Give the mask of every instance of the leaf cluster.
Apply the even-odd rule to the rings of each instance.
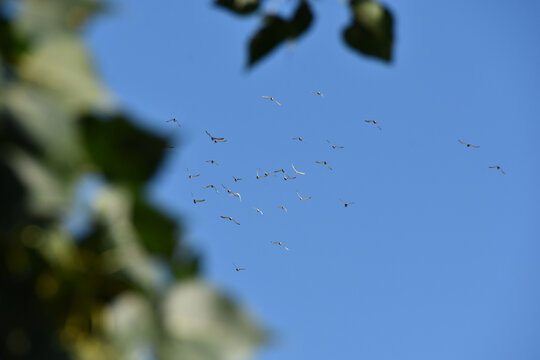
[[[164,156],[167,140],[135,126],[132,115],[121,112],[110,101],[111,96],[95,74],[80,32],[83,26],[105,7],[96,0],[20,0],[14,10],[0,0],[0,200],[0,340],[0,359],[123,359],[146,347],[158,359],[190,358],[209,359],[226,359],[247,354],[263,339],[263,333],[238,305],[202,281],[199,276],[200,258],[184,243],[180,224],[150,203],[145,194],[145,186],[158,169]],[[84,219],[85,226],[72,226],[70,220],[76,214]],[[83,185],[89,182],[95,184],[92,191]]]
[[[394,39],[394,22],[392,12],[386,7],[375,0],[350,0],[348,6],[351,16],[351,22],[343,29],[342,36],[346,45],[357,52],[388,62],[392,61],[392,50]],[[261,27],[249,38],[247,67],[253,66],[287,40],[296,40],[311,28],[315,18],[311,3],[306,0],[297,0],[296,8],[293,15],[289,19],[272,12],[263,14]],[[215,5],[238,15],[245,16],[260,13],[263,0],[215,0]]]

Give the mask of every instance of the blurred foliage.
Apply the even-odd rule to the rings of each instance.
[[[386,61],[390,61],[392,57],[393,31],[393,17],[389,10],[376,2],[368,0],[350,0],[350,7],[353,17],[352,23],[345,29],[343,34],[345,42],[352,48],[357,50],[365,54],[377,57]]]
[[[295,39],[302,35],[310,27],[313,17],[313,15],[307,2],[301,1],[293,16],[289,21],[275,15],[267,15],[264,19],[264,25],[253,37],[250,41],[249,48],[249,66],[254,64],[273,50],[274,48],[287,39]]]
[[[250,14],[257,10],[259,8],[260,2],[259,0],[215,0],[216,5],[217,5],[228,9],[239,15],[243,15]]]
[[[182,240],[182,230],[177,223],[152,206],[145,197],[145,185],[158,168],[164,155],[166,140],[135,127],[128,114],[120,113],[109,100],[110,96],[95,74],[80,33],[84,25],[106,7],[96,0],[31,0],[9,1],[0,0],[0,200],[0,359],[136,359],[145,358],[168,359],[239,359],[249,355],[264,338],[263,332],[239,306],[198,278],[199,259]],[[73,209],[82,179],[97,176],[105,180],[87,202],[89,231],[78,231],[68,228],[65,219]]]
[[[391,62],[394,37],[393,15],[390,10],[375,0],[349,0],[349,9],[352,16],[352,22],[343,31],[343,39],[349,47],[365,55],[371,56],[387,62]],[[293,17],[288,20],[277,14],[271,9],[262,15],[262,25],[250,39],[248,50],[248,67],[251,67],[270,53],[281,44],[287,40],[294,40],[306,32],[312,24],[315,17],[308,0],[295,0],[297,4]],[[224,8],[238,15],[244,15],[255,14],[264,0],[214,0],[216,6]]]

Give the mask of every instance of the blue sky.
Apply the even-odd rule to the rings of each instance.
[[[211,6],[211,1],[130,1],[114,1],[112,11],[90,27],[87,36],[98,70],[121,106],[139,117],[142,126],[169,136],[174,146],[148,192],[157,205],[186,224],[185,238],[204,256],[204,276],[247,306],[275,336],[256,356],[258,360],[361,358],[374,360],[401,359],[540,359],[540,261],[538,139],[540,106],[538,22],[540,3],[531,1],[452,2],[388,1],[396,17],[395,59],[390,66],[348,50],[341,40],[341,30],[349,21],[348,11],[338,0],[311,1],[317,15],[312,29],[296,43],[284,45],[251,71],[245,71],[247,38],[258,28],[258,18],[240,18]],[[256,169],[291,171],[291,162],[307,174],[289,182],[276,177],[255,180]],[[242,194],[242,201],[204,188],[207,184],[224,185]],[[213,144],[203,131],[229,139],[225,144]],[[263,95],[277,97],[283,107],[262,99]],[[364,119],[377,119],[383,131],[365,123]],[[219,215],[234,216],[241,226],[221,219]],[[191,201],[191,193],[207,201],[195,206]],[[465,148],[457,139],[481,146],[477,149]],[[290,252],[269,243],[282,240]],[[202,176],[188,180],[186,168]],[[164,123],[175,116],[183,126]],[[327,160],[334,171],[314,163]],[[313,199],[299,202],[296,191]],[[499,164],[507,175],[488,168]],[[332,150],[326,140],[346,148]],[[356,202],[345,209],[339,199]],[[234,272],[233,262],[249,270]],[[312,89],[324,92],[324,98],[311,94]],[[290,12],[289,1],[282,5],[282,12]],[[213,158],[219,167],[204,162]],[[253,207],[263,209],[264,215],[257,214]],[[235,184],[231,176],[244,178]],[[301,135],[305,142],[292,141]],[[285,204],[287,214],[277,207]]]

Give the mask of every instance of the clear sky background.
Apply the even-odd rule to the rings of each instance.
[[[311,1],[317,16],[311,30],[297,42],[282,47],[249,72],[245,70],[247,38],[260,26],[258,17],[240,18],[212,6],[209,0],[120,1],[113,2],[112,12],[91,25],[87,35],[98,69],[121,106],[140,117],[142,126],[169,136],[174,146],[148,191],[157,205],[186,224],[184,238],[204,256],[204,276],[244,304],[273,333],[271,342],[256,355],[257,360],[335,359],[406,360],[540,359],[540,199],[539,140],[540,88],[539,1],[387,1],[396,18],[395,60],[390,65],[362,56],[348,49],[341,40],[341,30],[349,21],[349,11],[338,0]],[[256,169],[275,170],[285,168],[291,176],[291,163],[306,174],[288,182],[277,176],[256,180]],[[221,183],[242,194],[242,201],[224,194]],[[228,139],[228,143],[213,144],[203,131]],[[269,1],[288,15],[291,2]],[[383,131],[364,123],[364,119],[377,119]],[[283,107],[262,99],[263,95],[277,97]],[[201,188],[209,183],[220,187],[220,194]],[[481,146],[477,149],[465,148],[457,139]],[[190,193],[207,201],[194,206]],[[241,225],[221,219],[219,215],[233,216]],[[201,177],[188,180],[186,167]],[[326,140],[346,148],[332,151]],[[282,240],[291,251],[269,243]],[[315,163],[326,159],[334,171]],[[296,191],[313,199],[299,202]],[[174,116],[183,126],[164,122]],[[499,164],[507,174],[487,168]],[[345,209],[339,199],[356,202]],[[235,272],[233,262],[249,270]],[[324,98],[311,94],[313,89],[323,91]],[[301,135],[306,141],[299,143],[290,139]],[[264,215],[257,214],[253,207],[263,209]],[[213,158],[219,166],[204,162]],[[244,178],[235,184],[231,176]]]

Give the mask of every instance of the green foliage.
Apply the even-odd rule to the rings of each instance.
[[[291,19],[287,20],[275,15],[267,15],[264,19],[264,25],[253,37],[250,41],[249,46],[249,57],[248,66],[251,66],[268,54],[276,47],[284,41],[288,39],[296,39],[309,29],[313,19],[313,15],[307,2],[301,1],[299,5]]]
[[[310,7],[306,1],[301,1],[292,18],[289,23],[289,36],[291,39],[295,39],[302,35],[306,31],[308,30],[312,22],[314,17]]]
[[[368,0],[351,0],[350,7],[353,14],[353,19],[351,24],[344,30],[343,35],[345,41],[350,47],[363,53],[369,55],[388,61],[392,59],[393,31],[393,17],[388,9],[374,1]]]
[[[352,22],[343,30],[343,39],[349,47],[365,55],[372,56],[388,62],[392,60],[392,51],[394,38],[393,15],[388,8],[373,0],[350,0],[349,7],[352,17]],[[248,53],[248,67],[251,67],[270,53],[286,40],[294,40],[306,32],[312,24],[315,17],[308,0],[297,0],[298,5],[291,19],[286,19],[271,11],[263,17],[262,25],[249,40]],[[260,0],[215,0],[216,5],[226,8],[232,12],[241,15],[247,15],[255,13],[260,7]]]
[[[249,66],[253,65],[256,62],[272,51],[277,46],[283,42],[288,37],[288,22],[280,17],[273,15],[269,15],[265,17],[263,26],[254,36],[250,41],[249,48]]]
[[[108,100],[110,96],[95,74],[79,32],[81,27],[103,7],[100,2],[92,0],[19,0],[15,12],[8,17],[5,3],[0,0],[0,197],[0,319],[1,359],[126,359],[147,348],[160,359],[205,359],[235,359],[248,355],[263,339],[263,333],[239,306],[198,278],[199,259],[181,239],[182,231],[179,225],[150,204],[145,196],[145,185],[157,170],[164,155],[166,140],[135,127],[129,116],[118,112]],[[69,231],[64,220],[74,203],[78,184],[87,176],[97,176],[106,180],[87,203],[90,228],[86,233]],[[197,323],[198,317],[206,319],[204,324]]]
[[[4,16],[3,12],[0,12],[0,55],[5,62],[10,63],[15,63],[22,54],[27,49],[28,45],[26,41],[22,38],[17,35],[13,28],[12,24],[8,18]]]
[[[176,245],[177,231],[177,227],[175,222],[144,202],[136,198],[133,208],[132,220],[140,237],[141,242],[147,251],[153,254],[158,254],[168,259],[173,259],[174,251]]]
[[[85,144],[93,164],[100,169],[109,181],[122,184],[131,187],[135,190],[139,190],[149,179],[156,170],[160,160],[163,156],[167,142],[163,139],[143,131],[135,127],[130,123],[125,115],[116,115],[112,117],[100,117],[93,115],[86,115],[81,120],[81,126]]]
[[[259,8],[260,2],[259,0],[215,0],[215,4],[218,6],[223,7],[239,15],[244,15],[251,14]]]
[[[238,305],[202,281],[198,276],[200,260],[182,240],[182,227],[151,205],[145,197],[145,185],[159,167],[168,141],[135,127],[129,115],[118,112],[109,100],[111,96],[96,76],[80,34],[81,27],[105,8],[99,0],[20,0],[8,11],[6,1],[0,0],[0,200],[0,319],[1,359],[127,359],[144,350],[161,359],[237,359],[248,355],[264,338],[264,333]],[[392,60],[393,16],[387,8],[372,0],[350,0],[352,21],[343,34],[346,44],[362,53],[387,61]],[[285,41],[298,39],[310,29],[315,17],[308,0],[298,0],[292,15],[266,14],[261,27],[250,40],[248,66],[253,66]],[[78,184],[86,177],[96,175],[106,180],[87,203],[90,229],[82,234],[68,230],[64,220],[74,203]],[[215,0],[215,5],[240,15],[257,14],[263,0]]]

